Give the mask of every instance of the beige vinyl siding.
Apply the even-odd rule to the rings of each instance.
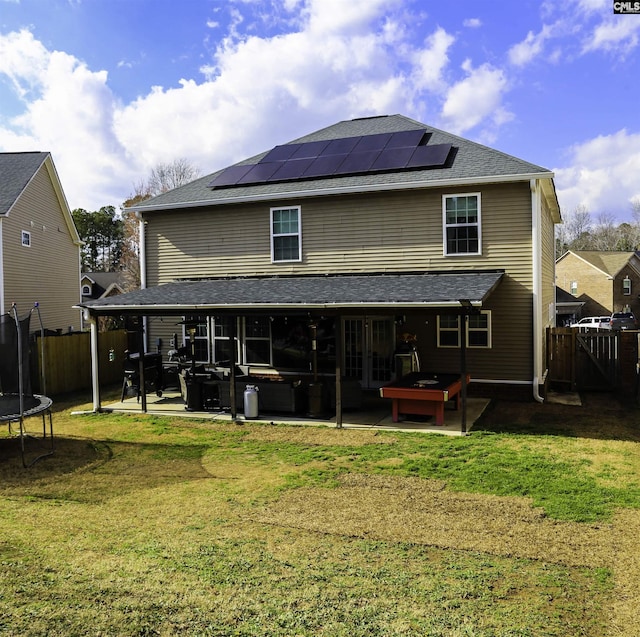
[[[80,312],[72,307],[80,302],[79,281],[79,247],[74,244],[46,167],[42,165],[6,218],[2,219],[3,263],[5,294],[5,310],[9,310],[12,303],[16,303],[21,314],[32,308],[35,301],[39,303],[45,328],[67,330],[71,327],[80,330]],[[22,231],[31,232],[31,247],[22,247],[21,242]]]
[[[486,187],[481,190],[482,206],[483,255],[443,257],[442,214],[442,195],[454,192],[450,190],[421,190],[342,197],[326,197],[299,201],[283,202],[283,206],[301,205],[302,216],[303,259],[301,263],[270,263],[269,203],[189,210],[155,212],[146,216],[148,285],[155,285],[179,278],[219,276],[401,271],[444,269],[502,268],[508,261],[516,272],[530,274],[530,208],[529,183]],[[471,189],[456,189],[455,193],[479,191]]]
[[[473,186],[466,188],[420,190],[286,201],[203,209],[155,212],[146,215],[148,285],[153,286],[181,278],[215,276],[408,271],[460,271],[504,269],[506,273],[501,284],[488,301],[486,308],[492,310],[492,348],[488,350],[469,350],[469,370],[476,379],[532,382],[532,302],[531,193],[528,181],[520,183]],[[481,192],[482,255],[447,257],[443,256],[442,195]],[[302,263],[271,264],[269,210],[276,205],[301,206],[303,257]],[[428,318],[412,316],[424,367],[445,371],[459,369],[460,351],[436,348],[436,313],[431,313]]]

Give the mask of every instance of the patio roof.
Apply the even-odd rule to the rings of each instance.
[[[191,280],[181,280],[103,299],[82,302],[78,307],[86,309],[93,315],[116,315],[127,314],[140,315],[203,314],[216,312],[321,310],[328,311],[352,310],[372,308],[415,309],[431,307],[460,307],[464,305],[480,307],[502,279],[504,271],[493,271],[357,274],[220,278]]]

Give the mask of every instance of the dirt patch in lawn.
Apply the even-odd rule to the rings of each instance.
[[[384,541],[417,543],[447,549],[476,551],[500,556],[538,560],[570,567],[607,568],[614,572],[616,601],[610,627],[613,635],[640,635],[640,619],[634,611],[640,602],[640,558],[636,549],[636,539],[640,530],[640,512],[626,510],[616,515],[611,523],[583,524],[549,519],[526,498],[489,496],[446,491],[442,482],[420,479],[350,474],[344,476],[338,489],[304,488],[286,492],[276,503],[261,510],[254,519],[262,523],[323,533],[366,538]]]

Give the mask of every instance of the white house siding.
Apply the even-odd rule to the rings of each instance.
[[[468,359],[472,376],[483,379],[530,382],[532,377],[532,300],[531,195],[529,181],[518,183],[315,198],[202,209],[146,213],[148,286],[153,286],[179,278],[217,276],[404,271],[465,271],[481,269],[505,269],[506,276],[485,307],[492,310],[493,347],[489,350],[470,350]],[[480,191],[482,198],[482,256],[443,257],[442,195]],[[269,210],[273,206],[301,205],[302,215],[303,262],[288,264],[271,264],[270,259]],[[421,328],[420,350],[426,359],[437,358],[438,366],[456,369],[459,364],[459,350],[436,349],[435,318]]]
[[[74,244],[46,167],[43,164],[3,222],[3,245],[5,289],[5,309],[10,309],[12,302],[16,303],[21,313],[28,311],[35,302],[39,302],[45,328],[67,331],[69,327],[80,329],[80,313],[72,307],[80,302],[79,282],[80,276],[79,247]],[[23,229],[31,233],[31,247],[23,247],[20,242]]]

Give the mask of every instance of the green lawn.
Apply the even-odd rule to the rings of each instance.
[[[640,569],[635,547],[640,525],[640,414],[626,407],[598,415],[592,406],[565,408],[497,404],[468,437],[220,422],[146,416],[102,415],[71,416],[71,410],[87,407],[84,397],[55,405],[56,454],[24,470],[13,442],[0,435],[0,635],[400,636],[505,637],[640,635],[634,609],[640,598]]]

